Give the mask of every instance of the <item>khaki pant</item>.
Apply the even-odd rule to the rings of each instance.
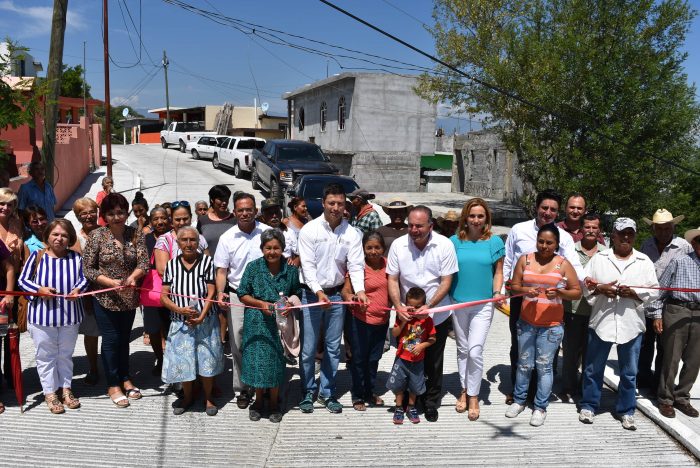
[[[249,391],[248,387],[242,383],[241,379],[242,369],[242,353],[243,335],[244,313],[244,308],[237,306],[231,306],[229,311],[227,312],[228,318],[229,342],[232,355],[233,390],[237,392]],[[237,295],[230,291],[229,296],[229,301],[233,304],[241,304]]]
[[[661,368],[658,395],[659,403],[668,404],[678,403],[685,404],[689,403],[690,391],[694,384],[700,368],[700,310],[692,310],[675,304],[667,304],[664,309],[663,316],[663,332],[662,336],[664,352]],[[678,386],[674,384],[681,359],[684,363],[680,373]]]

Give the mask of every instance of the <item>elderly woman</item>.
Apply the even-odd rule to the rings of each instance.
[[[589,324],[588,340],[583,377],[583,396],[580,402],[579,421],[588,424],[593,424],[595,413],[599,407],[605,367],[611,347],[616,343],[620,379],[615,413],[625,429],[636,430],[634,415],[636,405],[635,387],[642,336],[646,329],[645,313],[642,304],[649,305],[659,296],[658,290],[644,287],[655,288],[659,286],[653,262],[645,255],[633,248],[636,236],[636,224],[631,218],[617,218],[611,238],[613,248],[594,255],[585,267],[586,297],[592,308]]]
[[[214,416],[218,411],[212,397],[214,377],[222,372],[224,367],[223,348],[220,338],[218,318],[212,308],[215,291],[215,282],[212,258],[199,251],[199,234],[196,229],[190,226],[185,226],[178,229],[177,240],[180,253],[168,262],[164,273],[161,300],[163,305],[171,314],[171,322],[167,338],[161,379],[167,384],[182,383],[184,395],[175,405],[173,411],[176,416],[182,414],[194,403],[193,386],[195,380],[199,375],[204,392],[207,415]]]
[[[101,209],[108,226],[91,231],[84,253],[84,262],[85,274],[95,289],[114,288],[123,288],[96,294],[94,303],[95,315],[102,337],[101,353],[108,387],[108,395],[115,405],[121,408],[129,406],[129,399],[136,400],[142,397],[140,390],[132,383],[129,371],[129,352],[130,334],[135,316],[135,310],[139,305],[139,293],[136,287],[149,268],[147,251],[142,232],[125,225],[129,210],[129,204],[122,194],[111,193],[102,202]]]
[[[106,226],[107,224],[104,218],[103,210],[101,205],[104,198],[108,195],[113,192],[114,188],[114,182],[112,177],[107,176],[103,178],[101,183],[103,190],[99,192],[96,196],[96,202],[100,210],[98,222],[99,226]]]
[[[9,251],[11,255],[10,259],[15,271],[19,272],[23,262],[24,244],[22,238],[22,224],[16,213],[18,201],[17,195],[10,188],[0,188],[0,240]],[[0,305],[11,309],[16,310],[15,296],[4,296],[0,301]],[[12,375],[10,369],[10,359],[4,359],[3,371],[9,386],[12,386]],[[9,340],[4,337],[4,347],[6,356],[9,356]],[[14,290],[14,284],[7,283],[8,290]]]
[[[83,303],[84,313],[84,317],[80,324],[79,331],[84,337],[84,345],[90,369],[85,378],[84,382],[89,385],[95,385],[99,379],[99,372],[97,363],[98,349],[98,344],[100,333],[95,317],[92,299],[86,299]],[[98,206],[95,201],[87,197],[83,197],[75,201],[72,208],[74,213],[81,224],[81,228],[77,235],[77,240],[71,248],[77,252],[82,253],[87,243],[90,233],[99,227],[97,223],[98,215]]]
[[[88,284],[84,275],[81,255],[68,248],[76,242],[76,233],[71,223],[63,219],[56,219],[47,226],[43,239],[47,248],[31,254],[23,269],[19,279],[19,286],[27,292],[52,295],[67,295],[67,297],[30,297],[28,312],[28,329],[36,350],[36,365],[46,402],[52,414],[59,414],[65,412],[64,405],[70,409],[80,408],[80,403],[71,390],[73,373],[73,362],[72,358],[78,334],[79,324],[83,317],[82,301],[76,295],[86,289]]]
[[[287,263],[282,254],[285,248],[285,236],[279,229],[271,229],[261,233],[261,249],[264,256],[247,264],[237,292],[241,301],[246,307],[244,311],[235,311],[231,313],[244,313],[244,319],[242,353],[242,370],[241,379],[243,383],[255,389],[255,403],[249,407],[249,418],[253,421],[259,421],[263,408],[263,397],[265,390],[269,389],[269,421],[279,423],[282,419],[282,413],[279,405],[278,390],[285,378],[285,361],[275,316],[273,304],[280,299],[280,293],[287,298],[287,307],[293,303],[299,304],[299,269]],[[288,315],[290,310],[284,310],[283,315]]]
[[[562,300],[575,300],[581,297],[581,290],[574,267],[565,258],[558,254],[560,243],[560,232],[554,224],[546,224],[539,229],[536,242],[536,252],[522,255],[515,266],[511,287],[515,294],[526,294],[523,301],[520,318],[517,323],[518,345],[519,356],[514,393],[514,402],[509,407],[505,415],[510,418],[517,417],[524,409],[533,368],[537,368],[537,389],[530,424],[534,426],[540,426],[544,423],[553,383],[553,361],[563,337],[563,327],[564,311]]]
[[[28,258],[30,254],[45,248],[47,248],[43,241],[43,235],[48,223],[47,215],[44,209],[36,205],[31,205],[24,210],[22,214],[24,224],[27,229],[24,238],[24,243],[25,247],[24,258]]]
[[[485,201],[480,198],[472,198],[464,207],[458,219],[459,225],[457,233],[450,238],[456,250],[459,268],[452,282],[450,294],[453,302],[458,303],[483,300],[495,297],[501,297],[500,292],[503,285],[503,271],[504,243],[500,237],[492,234],[492,213]],[[479,395],[483,372],[483,350],[494,313],[494,303],[490,303],[456,310],[452,316],[457,348],[457,362],[462,391],[455,407],[457,412],[462,413],[468,409],[468,417],[471,422],[477,420],[480,414]]]

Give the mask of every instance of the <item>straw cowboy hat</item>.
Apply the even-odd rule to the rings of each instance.
[[[388,212],[391,210],[409,209],[413,207],[413,205],[409,204],[402,200],[397,198],[395,198],[390,201],[385,203],[379,203],[385,213],[389,214]]]
[[[685,217],[684,215],[680,215],[675,217],[674,218],[671,212],[665,209],[661,208],[656,211],[653,216],[651,220],[647,218],[643,218],[644,222],[649,225],[656,224],[660,224],[671,223],[676,224],[684,219]]]
[[[700,227],[696,228],[698,229],[692,229],[687,231],[684,236],[685,240],[690,243],[692,240],[699,236],[700,236]]]
[[[450,222],[459,222],[460,215],[454,210],[450,210],[442,216],[439,216],[437,219],[438,224],[440,224],[446,221]]]

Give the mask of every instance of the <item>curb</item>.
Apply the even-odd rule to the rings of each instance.
[[[639,396],[636,400],[637,408],[660,427],[692,453],[696,458],[700,459],[700,435],[679,420],[674,418],[666,418],[661,415],[656,407],[651,400]],[[619,378],[615,373],[614,369],[606,365],[604,376],[604,383],[617,392],[618,388]]]

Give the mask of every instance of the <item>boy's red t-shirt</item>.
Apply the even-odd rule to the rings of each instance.
[[[428,340],[430,336],[435,335],[436,331],[431,316],[421,319],[414,318],[407,322],[398,338],[397,356],[409,362],[418,362],[423,360],[425,355],[424,351],[417,355],[412,354],[411,351],[415,346]],[[398,319],[394,326],[400,326]]]

